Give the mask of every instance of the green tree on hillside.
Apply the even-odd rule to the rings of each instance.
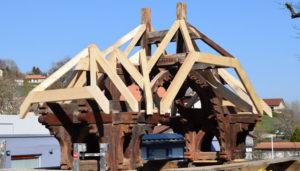
[[[38,68],[40,67],[37,67],[33,66],[31,73],[32,74],[37,75],[41,75],[42,73],[40,69]]]
[[[300,127],[297,127],[292,136],[291,137],[290,141],[293,142],[300,142]]]

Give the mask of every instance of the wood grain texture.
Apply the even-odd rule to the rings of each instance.
[[[153,115],[153,100],[152,93],[150,85],[149,71],[147,67],[147,63],[145,50],[144,49],[140,51],[140,59],[143,77],[144,85],[144,93],[146,104],[146,110],[147,114]]]
[[[61,77],[73,68],[80,60],[80,59],[85,57],[88,56],[88,48],[85,48],[84,50],[80,52],[80,53],[70,60],[59,69],[55,72],[52,74],[45,80],[35,88],[31,91],[40,91],[44,90],[50,86]]]
[[[140,25],[138,26],[127,34],[121,38],[109,47],[102,51],[102,55],[105,57],[106,56],[112,52],[114,48],[118,48],[123,45],[134,37],[138,32],[142,26],[143,25]]]
[[[171,106],[172,102],[177,94],[179,90],[182,85],[188,74],[192,68],[197,59],[197,53],[195,52],[190,52],[184,62],[181,66],[173,80],[168,88],[166,93],[164,97],[162,99],[160,103],[160,114],[165,114]]]
[[[129,104],[129,105],[134,112],[138,112],[139,110],[138,103],[134,96],[132,94],[128,89],[124,83],[118,75],[112,70],[111,69],[111,65],[105,60],[104,56],[101,56],[101,53],[95,44],[94,47],[96,50],[97,56],[96,60],[98,63],[102,68],[116,87],[120,92]]]
[[[218,71],[220,75],[231,88],[245,101],[254,107],[253,108],[253,109],[256,114],[257,112],[257,111],[253,103],[249,97],[243,84],[236,78],[225,70],[220,68]],[[270,107],[261,99],[260,100],[260,101],[263,107],[263,109],[266,113],[268,116],[272,117],[272,111]]]
[[[149,61],[148,62],[148,67],[147,67],[149,70],[150,72],[154,66],[165,49],[172,38],[175,34],[176,32],[179,28],[179,22],[177,21],[175,21],[173,25],[168,32],[164,38],[161,43],[153,54]]]
[[[263,111],[260,98],[259,98],[254,89],[246,73],[239,62],[238,62],[235,69],[236,72],[244,86],[255,107],[258,113],[258,114],[263,115]]]
[[[144,86],[143,77],[141,74],[134,65],[135,64],[132,64],[130,60],[127,58],[126,54],[124,54],[121,50],[115,49],[117,53],[117,56],[116,56],[119,62],[123,65],[126,70],[135,81],[140,87],[142,90]]]
[[[216,65],[225,67],[229,67],[232,68],[236,66],[236,63],[239,61],[235,58],[231,58],[217,55],[207,53],[197,52],[196,51],[198,59],[197,62],[203,63]]]
[[[139,40],[140,40],[146,29],[146,25],[144,24],[142,24],[138,32],[137,32],[135,36],[127,47],[124,52],[124,53],[127,58],[128,56],[132,50],[136,45]]]
[[[191,38],[185,22],[184,20],[179,20],[180,24],[180,29],[182,33],[183,37],[184,40],[189,52],[195,51],[192,41],[192,39]]]

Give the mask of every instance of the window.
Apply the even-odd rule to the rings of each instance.
[[[12,156],[11,159],[11,168],[39,168],[40,166],[40,155],[23,155],[21,156]]]

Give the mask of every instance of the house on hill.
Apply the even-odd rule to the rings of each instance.
[[[281,113],[281,109],[282,111],[285,107],[285,104],[283,99],[281,98],[272,98],[270,99],[263,99],[267,104],[268,105],[269,105],[273,112]]]
[[[273,150],[274,158],[279,158],[296,156],[300,156],[300,142],[273,142]],[[272,143],[270,142],[262,142],[255,147],[255,151],[256,150],[260,151],[261,159],[271,159],[272,157]]]
[[[26,74],[25,79],[27,82],[28,83],[35,84],[39,84],[40,83],[46,79],[46,76],[38,75],[27,75]]]

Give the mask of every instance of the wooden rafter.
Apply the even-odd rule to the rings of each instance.
[[[177,94],[179,90],[182,85],[188,74],[192,68],[197,59],[196,54],[198,53],[196,52],[190,52],[186,58],[184,62],[181,66],[171,84],[168,88],[167,91],[162,99],[160,103],[160,112],[161,114],[165,114],[171,106],[172,102]]]
[[[102,54],[104,57],[111,53],[112,52],[114,48],[118,48],[125,44],[127,42],[134,38],[138,32],[139,32],[141,27],[143,27],[143,24],[138,26],[137,27],[121,38],[112,45],[104,50],[103,50]]]
[[[128,56],[121,51],[122,50],[115,49],[115,50],[117,54],[117,58],[119,61],[124,67],[130,75],[141,88],[143,89],[144,85],[142,84],[144,84],[143,77],[137,69],[131,62],[127,57]]]
[[[116,72],[110,69],[112,68],[111,66],[101,54],[101,53],[97,46],[95,45],[91,45],[90,48],[94,48],[95,49],[96,57],[97,55],[96,60],[97,62],[108,76],[110,79],[126,100],[133,111],[138,112],[139,110],[138,103],[134,96],[132,94],[121,79],[116,73]]]
[[[146,108],[147,114],[153,114],[153,100],[152,93],[150,85],[149,71],[147,67],[147,62],[145,50],[144,49],[140,51],[140,65],[142,69],[143,79],[144,83],[143,86],[144,84],[143,90],[144,88],[144,93],[146,104]]]
[[[246,89],[244,87],[242,83],[229,73],[226,70],[222,69],[218,69],[218,72],[220,75],[225,81],[239,96],[240,97],[245,101],[254,107],[255,112],[257,112],[252,101],[250,99],[247,93],[246,94]],[[272,111],[268,105],[261,99],[260,100],[260,101],[262,105],[263,109],[266,113],[268,116],[272,117]]]
[[[148,67],[147,67],[149,70],[150,72],[158,60],[159,58],[162,54],[170,41],[175,34],[176,32],[179,28],[179,21],[175,21],[174,23],[162,41],[159,45],[155,52],[154,53],[151,57],[148,62]]]

